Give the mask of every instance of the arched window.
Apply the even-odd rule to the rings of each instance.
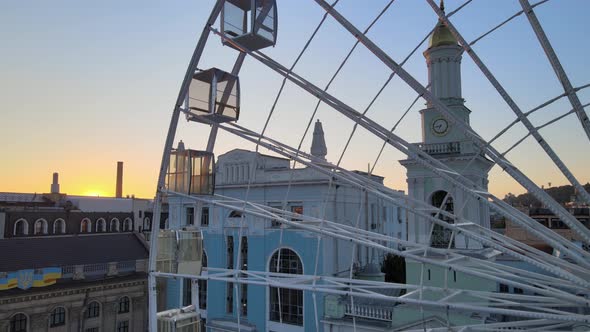
[[[130,218],[126,218],[123,223],[123,231],[125,232],[132,231],[132,220]]]
[[[303,326],[303,290],[298,290],[270,287],[270,310],[269,317],[271,321],[280,322],[287,324]],[[298,255],[292,250],[285,248],[281,248],[272,255],[269,265],[269,271],[290,274],[303,274],[303,265]]]
[[[90,233],[92,229],[92,225],[90,219],[86,218],[85,218],[81,221],[80,228],[80,232],[83,233]]]
[[[10,332],[26,332],[27,330],[28,320],[26,315],[22,313],[18,313],[11,317],[10,322]]]
[[[14,227],[13,235],[18,236],[28,235],[28,222],[24,219],[20,218],[22,219],[19,219],[15,222]]]
[[[129,297],[125,296],[121,298],[120,297],[118,304],[118,314],[127,313],[130,311],[130,301]]]
[[[89,304],[88,305],[85,312],[85,318],[92,318],[99,317],[100,315],[100,305],[98,302],[94,301]]]
[[[48,229],[47,222],[45,219],[39,219],[35,221],[34,226],[34,234],[36,235],[43,234],[47,234]]]
[[[59,218],[55,220],[53,224],[53,234],[65,234],[66,232],[66,227],[65,220],[60,218]]]
[[[241,211],[240,211],[235,210],[231,211],[228,217],[231,218],[241,218],[243,214],[242,213]]]
[[[448,248],[449,246],[454,249],[454,239],[452,239],[452,231],[439,225],[435,224],[432,231],[431,240],[431,246],[438,248]],[[431,197],[431,203],[435,208],[440,208],[444,211],[454,214],[454,205],[452,196],[445,191],[440,190],[433,193]],[[438,218],[448,223],[454,223],[453,219],[446,216],[439,214]],[[434,212],[433,216],[437,214]]]
[[[120,224],[118,219],[116,218],[112,218],[110,222],[110,229],[109,227],[110,232],[119,232],[119,226]]]
[[[64,307],[57,307],[51,312],[50,317],[50,327],[54,327],[58,326],[65,325],[65,319],[66,311]]]
[[[151,221],[149,217],[145,217],[147,218],[144,218],[144,230],[151,230]]]
[[[99,218],[96,222],[96,232],[106,232],[106,222],[104,218]]]

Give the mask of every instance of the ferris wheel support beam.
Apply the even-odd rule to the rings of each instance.
[[[343,181],[359,188],[365,188],[381,198],[391,201],[393,204],[406,207],[412,212],[423,216],[427,219],[436,222],[440,221],[432,218],[428,211],[435,212],[438,210],[421,201],[416,200],[383,186],[368,182],[363,178],[358,175],[341,168],[332,165],[328,163],[323,163],[319,166],[313,163],[301,159],[294,153],[289,154],[284,151],[289,148],[287,147],[276,149],[271,145],[264,143],[263,146],[283,156],[296,160],[301,163],[327,175],[338,178]],[[506,247],[509,243],[508,249],[513,248],[513,250],[497,249],[513,256],[515,252],[526,252],[533,257],[537,257],[536,262],[543,269],[550,271],[554,273],[551,266],[546,264],[553,264],[569,271],[577,271],[587,278],[587,270],[527,246],[504,236],[497,234],[491,230],[479,227],[478,229],[470,231],[464,228],[473,223],[464,222],[457,224],[450,224],[444,223],[443,226],[463,233],[470,238],[473,232],[480,232],[488,236],[483,238],[480,236],[473,238],[477,241],[482,241],[487,244],[494,245],[502,244]],[[228,128],[223,128],[230,132],[248,140],[254,139],[248,135],[240,135],[240,133]],[[445,211],[440,211],[447,217],[454,218],[454,216]],[[489,239],[497,239],[497,243],[490,243]],[[335,172],[328,171],[326,168],[332,168]],[[530,257],[524,257],[526,261]],[[531,263],[536,264],[533,260]]]
[[[445,211],[441,211],[421,201],[413,199],[384,186],[368,181],[358,175],[333,165],[327,162],[323,162],[319,165],[313,162],[302,159],[302,156],[312,161],[312,157],[301,151],[295,153],[294,149],[276,142],[279,147],[267,143],[261,139],[269,139],[252,132],[245,134],[228,127],[222,127],[227,131],[250,141],[258,141],[263,147],[315,169],[329,176],[335,177],[359,188],[363,188],[384,199],[391,201],[393,204],[407,208],[413,213],[417,214],[442,226],[451,229],[475,240],[489,245],[493,248],[519,259],[526,261],[547,271],[579,283],[580,279],[572,276],[568,277],[562,274],[563,270],[580,272],[584,280],[588,278],[587,270],[545,253],[498,234],[486,228],[480,227],[470,231],[467,227],[472,227],[476,224],[465,222],[454,224],[444,223],[430,215],[428,211],[434,212],[438,211],[448,217],[455,219],[455,216]],[[560,266],[562,270],[556,270],[554,266]],[[360,232],[360,230],[351,229],[352,232]],[[327,168],[332,169],[338,172],[328,171]],[[501,204],[507,204],[501,201],[497,201]],[[517,219],[517,215],[510,219]],[[239,127],[236,123],[231,125]],[[289,154],[287,150],[293,150]],[[526,255],[516,253],[527,253]],[[413,203],[408,206],[408,202]],[[524,215],[520,217],[528,218]],[[349,226],[341,225],[345,228]]]
[[[148,325],[150,331],[157,331],[157,296],[156,277],[154,274],[156,271],[156,262],[157,242],[160,219],[163,189],[165,189],[165,176],[170,160],[170,154],[176,132],[182,105],[185,100],[192,76],[196,70],[202,54],[206,45],[209,34],[209,29],[215,22],[221,11],[224,0],[217,0],[202,31],[198,42],[193,53],[186,72],[173,110],[162,157],[157,184],[151,235],[150,242],[149,270],[148,281]]]
[[[445,165],[411,144],[405,141],[373,121],[369,119],[306,80],[259,52],[252,52],[232,41],[211,26],[210,30],[240,50],[247,53],[310,93],[322,99],[325,103],[361,125],[366,129],[430,169],[434,172],[482,201],[511,220],[515,220],[515,216],[521,216],[517,223],[522,224],[534,234],[545,240],[552,246],[566,253],[580,265],[588,267],[590,263],[581,257],[588,257],[589,254],[576,246],[572,246],[570,242],[553,231],[549,230],[521,212],[500,201],[495,201],[506,208],[498,208],[498,204],[492,204],[487,200],[494,197],[482,188],[450,169]],[[508,214],[506,206],[514,212]]]
[[[382,50],[335,9],[330,7],[324,0],[314,0],[356,38],[360,40],[364,45],[413,89],[427,100],[452,123],[462,130],[474,143],[485,151],[489,157],[493,160],[539,200],[566,223],[573,231],[577,232],[585,242],[590,244],[590,231],[568,212],[558,204],[545,192],[513,165],[501,156],[501,154],[492,147],[487,145],[485,141],[462,121],[455,116],[439,99],[435,97]],[[463,39],[449,22],[445,15],[432,0],[427,0],[441,18],[448,24],[450,29],[488,78],[498,90],[503,92],[501,94],[521,116],[523,122],[530,123],[491,74]],[[534,132],[534,136],[539,138],[541,145],[545,147],[549,155],[572,183],[580,184],[573,176],[553,151],[534,129],[530,127]]]
[[[543,29],[533,9],[528,0],[519,0],[520,4],[524,11],[533,30],[547,57],[571,104],[574,109],[583,128],[588,138],[590,139],[590,121],[581,103],[575,90],[570,81],[568,76],[560,62],[558,57]]]
[[[314,233],[353,242],[364,246],[395,254],[420,262],[451,269],[485,279],[514,286],[553,298],[558,298],[568,303],[578,303],[578,305],[590,305],[589,301],[551,286],[554,281],[552,277],[546,278],[542,276],[531,278],[503,273],[498,273],[488,268],[498,264],[488,261],[478,260],[461,254],[414,243],[383,235],[374,234],[380,238],[376,240],[369,238],[359,231],[355,233],[346,229],[343,225],[323,219],[323,227],[318,225],[322,224],[322,220],[304,215],[294,215],[289,212],[254,203],[223,196],[221,200],[206,196],[191,196],[174,192],[168,193],[191,200],[205,202],[211,205],[238,211],[265,219],[276,220],[284,224],[300,229]],[[429,251],[450,257],[460,257],[469,260],[468,267],[457,260],[452,264],[424,256],[418,253],[410,254],[406,251],[383,246],[383,238],[395,244],[400,244],[408,248],[414,248],[421,247],[425,253]],[[576,288],[578,292],[586,292],[588,287],[584,286],[580,288]],[[290,220],[296,216],[300,221]],[[567,285],[560,282],[560,286],[567,287]]]
[[[568,112],[558,116],[551,120],[541,125],[536,127],[537,131],[552,124],[566,117],[571,114],[575,113],[575,109],[574,111],[573,109]],[[520,139],[514,144],[504,152],[503,151],[502,155],[506,155],[508,153],[520,144],[527,138],[532,134],[528,133]],[[588,103],[581,106],[585,107],[584,108],[590,105],[590,103]]]
[[[458,290],[439,288],[430,286],[388,283],[326,276],[298,275],[270,272],[216,268],[209,267],[207,275],[191,275],[154,272],[155,276],[166,278],[181,278],[195,280],[206,280],[228,282],[261,286],[293,289],[318,293],[384,300],[394,303],[403,303],[413,306],[425,306],[435,310],[445,311],[449,309],[464,312],[479,312],[491,314],[498,314],[535,319],[546,319],[564,322],[581,323],[590,323],[588,316],[573,313],[566,311],[552,310],[552,312],[532,311],[517,309],[511,309],[511,307],[523,307],[529,305],[538,305],[542,307],[563,304],[541,296],[533,296],[513,294],[506,294],[502,297],[495,297],[495,293],[461,290],[466,295],[482,297],[489,301],[475,302],[470,301],[453,303],[445,301],[445,295],[438,300],[428,300],[412,298],[407,296],[394,296],[386,295],[373,291],[373,289],[414,289],[419,296],[423,291],[439,293],[440,295],[451,294]],[[513,303],[506,303],[504,299],[512,299]],[[497,302],[498,306],[490,305]]]
[[[532,331],[537,328],[540,327],[547,331],[544,327],[551,326],[555,326],[552,324],[559,324],[559,327],[566,327],[577,323],[572,322],[562,323],[558,323],[554,320],[542,319],[531,319],[529,320],[524,320],[496,323],[488,323],[454,326],[449,327],[431,328],[428,329],[429,332],[447,332],[451,331],[455,332],[488,331],[495,331],[507,329],[508,330],[519,329],[525,329],[528,331]],[[424,329],[419,329],[406,330],[406,332],[424,332]]]
[[[324,97],[325,94],[331,99],[324,99],[324,102],[340,111],[354,121],[358,121],[363,120],[371,124],[363,124],[364,127],[388,143],[394,146],[410,156],[409,149],[413,152],[418,151],[412,156],[420,155],[423,159],[415,159],[431,169],[436,173],[453,183],[466,189],[465,185],[449,175],[458,176],[457,172],[447,169],[445,165],[439,162],[398,137],[389,132],[384,136],[380,136],[380,133],[374,129],[381,127],[374,123],[349,107],[339,101],[298,76],[291,71],[285,73],[284,69],[278,64],[257,54],[248,53],[252,56],[283,75],[289,77],[290,80],[314,95]],[[501,206],[508,207],[509,210],[495,209],[513,221],[514,215],[506,212],[511,209],[524,220],[524,225],[541,238],[546,239],[551,245],[567,252],[576,260],[576,256],[569,249],[560,244],[570,245],[569,241],[563,239],[562,237],[540,225],[529,217],[516,210],[490,194],[483,191],[483,189],[477,190],[463,189],[479,198],[494,208],[486,198],[496,199],[496,203]],[[575,246],[572,248],[583,256],[588,254]],[[429,160],[436,164],[439,168],[437,168],[425,163],[425,160]],[[471,187],[478,187],[466,179],[462,179]],[[586,264],[587,262],[583,260],[577,260],[581,264]],[[393,144],[397,141],[402,143],[403,146]],[[212,29],[215,33],[219,34],[216,30]],[[548,241],[548,237],[554,239]],[[288,76],[295,76],[295,79]],[[333,104],[335,100],[338,104]]]

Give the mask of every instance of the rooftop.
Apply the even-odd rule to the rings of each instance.
[[[148,250],[137,236],[133,233],[117,233],[115,234],[102,234],[62,236],[54,236],[30,238],[13,238],[0,240],[0,252],[2,256],[0,263],[0,271],[7,272],[25,269],[31,269],[49,267],[54,267],[127,261],[143,259],[147,259],[149,255]]]

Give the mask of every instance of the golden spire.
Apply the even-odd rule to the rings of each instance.
[[[439,18],[437,25],[434,30],[430,38],[429,44],[429,48],[434,47],[445,45],[457,45],[458,43],[456,39],[441,18]],[[440,0],[440,4],[439,5],[440,9],[444,12],[445,11],[444,4],[444,0]]]

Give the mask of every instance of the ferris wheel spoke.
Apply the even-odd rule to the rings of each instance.
[[[307,156],[309,161],[304,161],[305,154],[297,155],[293,153],[290,154],[285,152],[291,148],[278,142],[273,142],[281,147],[277,149],[271,144],[261,143],[264,147],[291,159],[295,159],[302,163],[328,175],[333,176],[362,188],[366,188],[376,195],[381,195],[385,192],[383,198],[388,199],[392,197],[397,197],[401,200],[410,200],[414,204],[423,208],[428,209],[433,207],[423,202],[414,200],[408,197],[404,197],[395,191],[362,178],[358,175],[325,162],[318,165],[312,161],[312,156]],[[546,239],[548,243],[555,243],[557,247],[574,255],[576,254],[567,248],[569,241],[563,238],[559,235],[547,229],[529,217],[516,210],[502,201],[495,199],[495,205],[488,202],[491,207],[507,207],[509,211],[511,208],[515,214],[509,214],[509,220],[513,220],[520,225],[529,228],[532,233],[537,235],[541,238]],[[418,214],[446,228],[464,227],[461,224],[457,225],[444,223],[428,214],[416,209],[412,206],[408,207],[412,213]],[[494,239],[498,239],[504,243],[510,243],[517,242],[508,238],[504,238],[496,233],[488,229],[482,228],[479,231],[487,233],[489,238]],[[487,238],[476,235],[465,229],[460,229],[465,233],[473,236],[480,241],[486,241]],[[557,259],[549,255],[535,251],[543,256],[545,260],[555,260]],[[334,173],[325,169],[329,166],[331,168],[337,168],[338,172]],[[239,132],[226,127],[223,128],[239,136]],[[451,218],[455,217],[445,211],[441,212]],[[248,139],[249,136],[256,136],[252,134],[240,137]],[[570,268],[574,270],[579,270],[573,264]],[[508,251],[507,254],[514,254],[514,251]],[[569,264],[562,260],[557,260],[565,264]],[[395,204],[401,204],[393,200],[391,201]],[[232,126],[241,127],[238,125],[232,124]],[[491,246],[495,243],[487,243]],[[522,247],[519,251],[525,250]],[[534,249],[529,247],[529,251]]]
[[[557,215],[575,232],[579,234],[585,243],[590,243],[590,231],[568,212],[551,198],[547,193],[542,190],[523,173],[506,160],[492,147],[486,145],[484,140],[453,114],[436,98],[417,81],[363,34],[334,9],[329,7],[323,0],[314,0],[328,12],[349,32],[361,40],[363,44],[385,64],[398,74],[405,82],[417,92],[421,94],[454,125],[461,129],[475,144],[486,151],[487,155],[499,165],[525,188]],[[449,25],[450,30],[457,36],[463,46],[497,89],[506,100],[519,111],[506,92],[499,84],[462,38],[451,25],[444,14],[432,0],[427,0],[445,23]],[[569,179],[573,184],[578,183],[554,152],[550,148],[546,150],[554,160],[566,176],[570,175]],[[548,148],[547,143],[541,140],[540,144]],[[521,120],[530,123],[526,118]],[[536,137],[539,132],[535,132]]]
[[[352,239],[360,244],[368,245],[383,250],[393,250],[382,246],[381,244],[377,244],[373,241],[368,241],[348,232],[344,234],[337,230],[342,226],[336,223],[331,223],[334,227],[335,231],[329,231],[325,229],[320,229],[312,224],[304,224],[292,222],[288,211],[284,211],[279,215],[274,214],[267,218],[283,220],[282,222],[292,226],[299,227],[321,233],[326,235],[333,236],[344,239]],[[214,205],[218,205],[224,207],[239,210],[256,215],[263,218],[265,216],[259,212],[245,209],[242,205],[243,200],[233,199],[237,203],[231,204],[218,202],[209,200],[206,198],[198,198],[186,195],[175,193],[180,196],[186,196],[187,199],[204,200]],[[495,277],[495,280],[500,280],[509,284],[514,283],[514,281],[494,276],[488,272],[478,272],[472,269],[466,269],[461,266],[453,266],[454,269],[468,273],[474,273],[485,278],[490,278]],[[411,257],[419,261],[425,260],[431,264],[440,265],[441,263],[419,256],[409,256],[403,252],[395,251],[396,253],[405,257]],[[517,282],[516,286],[535,291],[542,292],[545,291],[537,286],[530,286]],[[317,225],[320,220],[306,216],[297,216],[302,220],[306,220],[313,222]],[[394,238],[389,238],[396,243],[401,243],[407,247],[416,246],[408,242],[399,240]],[[559,293],[567,297],[570,295],[553,288],[548,294]],[[265,206],[259,205],[261,209],[270,210],[277,210]],[[223,197],[226,202],[231,201],[231,198]],[[489,265],[491,262],[483,262],[484,266]],[[477,260],[471,259],[471,263],[477,263]],[[438,251],[433,248],[428,248],[432,251]],[[439,251],[444,254],[444,250],[437,250]],[[567,278],[567,275],[563,276]]]
[[[590,203],[590,195],[583,187],[563,162],[535,128],[528,118],[527,118],[507,92],[485,65],[479,57],[441,10],[432,0],[426,0],[442,21],[446,24],[449,29],[457,39],[463,48],[498,92],[512,110],[554,163],[569,181],[580,193],[586,202]],[[562,208],[557,204],[555,204],[549,196],[531,181],[521,172],[514,168],[508,167],[505,170],[510,174],[528,190],[556,214],[566,218],[568,226],[582,236],[588,244],[590,242],[590,231]],[[439,105],[435,105],[445,109],[445,106],[439,103]],[[502,159],[494,160],[500,164]],[[498,154],[488,154],[493,157]],[[585,121],[589,121],[586,116]],[[574,88],[565,91],[568,92]]]
[[[533,9],[528,0],[519,0],[522,7],[534,32],[546,55],[571,104],[574,109],[583,128],[589,140],[590,138],[590,121],[579,99],[576,91],[570,82],[569,78],[542,27]]]
[[[341,112],[352,120],[360,123],[367,129],[382,139],[431,169],[437,174],[458,186],[467,192],[482,200],[486,204],[493,208],[497,208],[497,205],[490,204],[488,200],[491,196],[483,196],[474,192],[474,188],[479,188],[479,191],[484,191],[469,180],[460,176],[454,171],[450,169],[439,161],[385,129],[378,124],[363,116],[338,100],[334,97],[321,90],[305,80],[292,71],[287,73],[281,65],[265,56],[260,56],[256,53],[250,53],[250,55],[266,64],[270,67],[283,75],[304,89],[317,96],[321,96],[324,102]],[[553,246],[570,254],[573,259],[584,266],[588,266],[589,262],[581,257],[587,257],[590,255],[579,247],[569,247],[569,241],[565,239],[553,232],[541,229],[539,224],[528,216],[522,221],[517,221],[528,226],[535,235],[547,240]],[[503,209],[495,209],[510,219],[514,218],[513,214],[508,213]],[[571,217],[567,211],[565,214]],[[499,203],[507,206],[504,202]],[[513,206],[508,208],[514,210]],[[432,162],[436,165],[434,168]]]

